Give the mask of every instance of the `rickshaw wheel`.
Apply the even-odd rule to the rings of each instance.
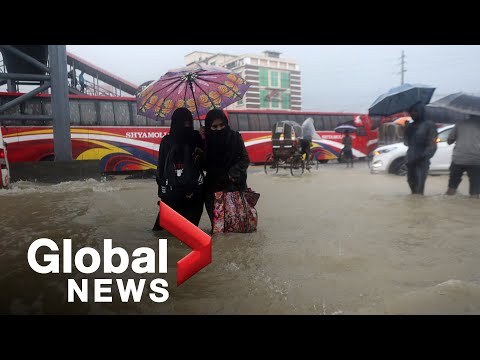
[[[305,163],[304,162],[300,156],[294,156],[291,162],[290,167],[291,175],[294,176],[299,176],[303,175],[305,167]]]
[[[266,175],[278,173],[278,162],[274,160],[274,158],[272,154],[268,154],[264,166],[264,170]]]

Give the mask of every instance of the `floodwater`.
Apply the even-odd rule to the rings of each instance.
[[[339,164],[326,164],[300,177],[292,177],[285,169],[276,175],[266,175],[261,167],[250,167],[248,185],[261,194],[257,207],[259,214],[258,232],[251,234],[222,234],[213,236],[213,262],[180,286],[176,286],[176,262],[191,250],[165,231],[155,233],[151,230],[157,211],[156,184],[154,179],[129,180],[119,176],[104,183],[93,180],[63,183],[56,185],[23,182],[15,183],[12,190],[0,190],[0,313],[31,314],[480,314],[480,201],[467,197],[468,179],[464,179],[455,197],[445,197],[448,176],[430,176],[427,180],[425,197],[411,196],[405,178],[392,175],[371,175],[365,163],[359,163],[351,170]],[[113,239],[113,245],[125,248],[130,254],[138,247],[158,248],[158,238],[168,238],[168,274],[137,275],[129,270],[122,275],[104,274],[101,270],[89,275],[79,274],[75,269],[73,274],[37,274],[27,264],[27,248],[37,238],[50,238],[62,247],[62,239],[71,238],[74,251],[89,245],[102,253],[104,239]],[[111,303],[94,303],[94,279],[107,278],[147,280],[140,302],[122,302],[113,279]],[[89,279],[89,301],[85,304],[76,297],[73,303],[67,303],[67,278]],[[162,278],[168,281],[169,299],[161,303],[154,302],[148,297],[150,279]],[[205,211],[199,228],[206,230],[210,227]]]

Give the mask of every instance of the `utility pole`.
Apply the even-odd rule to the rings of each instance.
[[[401,72],[400,70],[401,78],[401,85],[405,84],[404,83],[404,74],[407,70],[405,68],[405,55],[403,50],[402,49],[401,62]]]

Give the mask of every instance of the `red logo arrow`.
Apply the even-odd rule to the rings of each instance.
[[[160,200],[159,215],[159,220],[160,226],[191,248],[193,251],[188,254],[177,262],[177,286],[180,285],[207,265],[211,263],[212,259],[212,246],[211,237],[194,225],[163,202]]]

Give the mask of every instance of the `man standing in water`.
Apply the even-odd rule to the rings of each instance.
[[[350,137],[349,132],[348,129],[345,133],[345,137],[342,139],[342,143],[344,146],[343,150],[344,158],[346,162],[347,166],[348,169],[349,165],[353,168],[353,153],[352,148],[353,140],[351,136]]]
[[[467,119],[455,125],[447,140],[448,144],[452,144],[456,141],[452,156],[452,162],[450,168],[450,176],[448,186],[447,195],[454,195],[462,179],[463,173],[466,171],[468,175],[470,184],[469,191],[470,197],[475,198],[480,198],[480,117],[476,116],[471,116]]]
[[[437,137],[437,130],[435,124],[431,121],[425,121],[424,116],[425,105],[421,102],[418,102],[410,107],[408,111],[413,121],[407,125],[404,138],[404,143],[408,148],[406,157],[407,159],[407,180],[411,190],[412,194],[416,194],[423,195],[425,184],[429,169],[431,157],[435,154],[437,147],[436,139]]]

